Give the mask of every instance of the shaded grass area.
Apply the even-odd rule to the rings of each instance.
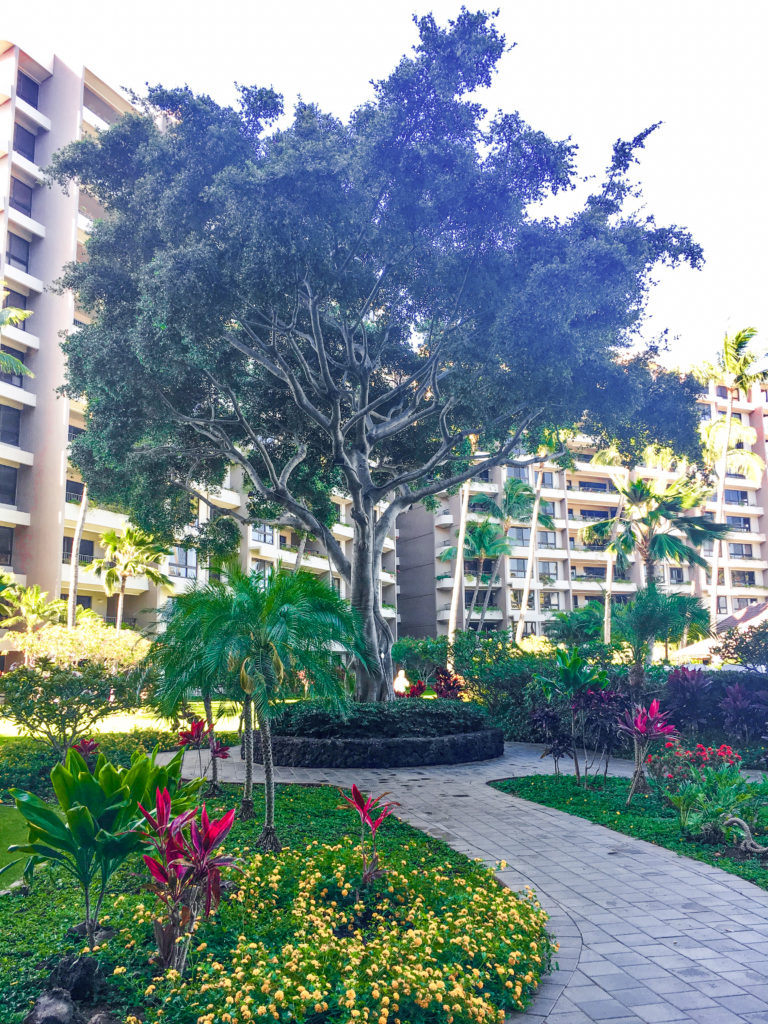
[[[81,894],[62,871],[52,868],[39,869],[32,891],[26,896],[18,889],[0,899],[0,1003],[3,1007],[3,1024],[20,1024],[52,967],[62,955],[82,950],[84,944],[66,936],[67,929],[83,920]],[[103,999],[115,1013],[126,1015],[132,1012],[143,1019],[144,992],[157,972],[147,961],[152,948],[150,928],[133,921],[139,903],[151,908],[154,899],[147,891],[145,869],[137,856],[115,875],[101,921],[118,930],[118,935],[96,953],[107,980]],[[359,822],[333,788],[279,785],[276,798],[276,820],[283,845],[302,850],[312,842],[337,843],[347,837],[359,841]],[[427,865],[450,864],[458,876],[478,869],[476,864],[463,855],[396,818],[389,819],[378,834],[382,863],[398,855],[410,844],[409,856]],[[236,823],[226,845],[229,850],[253,844],[260,832],[263,809],[263,790],[255,791],[256,820]],[[215,920],[198,934],[222,960],[229,955],[234,938],[231,930],[215,927]],[[241,787],[225,786],[223,799],[209,802],[208,811],[217,815],[240,803]],[[173,1015],[173,1024],[197,1024],[197,1011]],[[129,947],[119,933],[123,928],[133,941]],[[112,975],[116,967],[126,967],[126,974]],[[190,969],[194,967],[195,956],[190,957]]]
[[[768,889],[768,859],[735,860],[729,855],[731,847],[707,844],[681,834],[676,811],[666,805],[654,795],[636,796],[628,809],[626,803],[630,779],[610,778],[592,783],[597,787],[584,791],[571,776],[536,775],[503,780],[490,784],[506,793],[581,817],[621,833],[639,838],[682,855],[705,862]]]
[[[0,868],[15,861],[21,861],[14,866],[0,875],[0,889],[3,889],[21,876],[23,870],[25,855],[21,854],[8,852],[9,845],[22,843],[26,841],[27,833],[26,823],[14,806],[0,805]]]

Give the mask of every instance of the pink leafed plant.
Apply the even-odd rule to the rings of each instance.
[[[349,796],[343,790],[338,790],[345,802],[360,816],[361,828],[362,884],[368,885],[385,874],[384,869],[380,868],[376,846],[376,834],[382,822],[393,813],[393,808],[400,805],[395,802],[382,802],[387,793],[382,794],[378,797],[366,796],[353,784]],[[366,837],[366,828],[370,830],[370,846]]]
[[[212,728],[209,730],[204,719],[190,720],[188,729],[180,730],[178,742],[179,746],[197,750],[199,773],[199,777],[203,778],[207,773],[208,769],[214,759],[227,759],[229,755],[228,749],[223,742],[216,739]],[[202,751],[205,745],[209,748],[210,760],[207,767],[203,770]]]
[[[647,709],[639,705],[626,712],[617,724],[619,730],[633,737],[635,752],[635,768],[627,799],[628,806],[634,794],[641,783],[646,785],[644,771],[644,766],[649,748],[656,742],[665,738],[676,732],[675,726],[667,721],[668,713],[661,711],[658,699],[654,699]]]
[[[143,858],[152,878],[150,889],[156,894],[166,910],[166,919],[154,919],[153,926],[161,965],[183,972],[195,923],[201,914],[207,916],[219,904],[221,889],[221,869],[233,863],[233,857],[215,853],[232,828],[235,815],[234,808],[214,822],[209,819],[206,806],[202,807],[199,826],[196,820],[199,808],[190,809],[171,819],[171,798],[167,789],[157,789],[155,814],[138,805],[148,827],[145,836],[155,851],[155,855],[144,854]]]
[[[188,746],[196,749],[200,749],[206,740],[207,727],[204,719],[190,720],[188,729],[179,731],[179,738],[178,742],[179,746]]]
[[[88,738],[84,738],[77,743],[72,745],[72,749],[76,750],[84,759],[94,756],[98,751],[100,745],[98,741]]]

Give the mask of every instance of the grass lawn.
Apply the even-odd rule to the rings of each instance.
[[[170,726],[168,721],[157,717],[148,711],[138,711],[131,714],[121,714],[109,716],[94,726],[92,733],[114,733],[129,732],[135,729],[151,729],[168,730]],[[223,704],[218,706],[214,705],[214,714],[217,730],[223,732],[233,732],[238,730],[238,714],[227,713],[231,711],[231,705]],[[21,735],[12,723],[0,718],[0,736],[16,736]],[[191,702],[193,717],[204,718],[203,702]]]
[[[584,818],[621,833],[639,838],[688,857],[703,861],[746,879],[768,890],[768,864],[765,859],[735,860],[728,855],[729,847],[702,843],[681,835],[676,810],[666,806],[653,795],[635,797],[628,809],[626,803],[630,780],[621,778],[607,778],[604,788],[583,790],[571,776],[537,775],[503,780],[492,783],[495,788],[530,801]],[[601,779],[593,785],[603,785]]]
[[[27,828],[23,818],[16,810],[14,806],[0,805],[0,868],[16,860],[21,861],[16,866],[0,875],[0,889],[6,888],[8,884],[21,876],[26,856],[22,854],[8,852],[9,845],[25,842],[27,837]]]
[[[200,1005],[200,977],[222,965],[240,964],[235,947],[249,936],[274,951],[276,959],[246,955],[245,969],[285,970],[291,957],[286,951],[301,945],[293,928],[313,929],[303,913],[290,924],[295,898],[289,878],[276,881],[291,853],[258,860],[243,888],[261,883],[263,894],[250,909],[233,899],[223,902],[216,921],[203,922],[194,942],[183,988],[159,979],[160,969],[148,963],[153,947],[151,927],[142,906],[151,908],[155,901],[147,889],[147,874],[138,856],[123,867],[114,878],[101,917],[118,934],[96,952],[106,979],[106,992],[101,999],[121,1020],[131,1012],[148,1024],[196,1024],[208,998],[216,999],[216,1024],[226,1009],[223,993],[206,995]],[[60,870],[46,867],[37,873],[32,891],[26,896],[19,889],[0,899],[0,997],[3,1024],[20,1024],[53,965],[63,955],[80,951],[84,943],[66,937],[67,929],[83,920],[81,894]],[[448,900],[435,906],[438,922],[447,909],[461,917],[461,906],[483,919],[467,931],[472,941],[495,927],[495,910],[473,903],[472,887],[479,885],[489,900],[498,900],[501,890],[482,866],[396,818],[390,818],[378,833],[382,865],[413,873],[412,883],[423,896],[405,901],[405,911],[416,909],[416,924],[402,927],[393,965],[380,971],[386,984],[411,960],[418,969],[423,956],[409,956],[411,928],[418,928],[420,908],[430,904],[429,871],[439,874]],[[311,843],[342,844],[342,850],[359,841],[359,821],[332,787],[277,786],[276,821],[283,845],[296,851],[292,861],[302,864],[314,855]],[[227,851],[247,850],[260,833],[264,794],[258,786],[254,792],[257,820],[236,823],[226,842]],[[545,938],[537,936],[541,963],[525,981],[521,999],[526,1003],[549,956]],[[329,1011],[300,1018],[314,1024],[333,1024],[351,1019],[332,1001]],[[343,927],[321,958],[344,963],[345,937]],[[214,802],[217,815],[240,802],[241,787],[227,786],[223,800]],[[518,924],[514,935],[506,924],[497,924],[504,940],[525,942],[525,929]],[[398,883],[393,873],[381,882],[385,901]],[[339,868],[333,867],[317,884],[334,887]],[[461,931],[461,955],[482,968],[484,960],[463,952],[465,939]],[[385,943],[398,941],[396,926],[386,931]],[[336,896],[352,906],[356,898],[345,891]],[[342,864],[344,852],[327,854],[334,860]],[[171,991],[171,1004],[162,1003],[160,996]],[[226,978],[231,977],[233,967],[224,967]],[[444,1021],[442,1014],[423,1021]],[[279,1021],[296,1019],[281,1013]],[[261,987],[252,992],[260,1002]]]

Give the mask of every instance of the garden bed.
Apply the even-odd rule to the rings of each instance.
[[[677,812],[653,794],[636,796],[628,808],[626,802],[630,781],[623,778],[610,778],[589,784],[596,787],[584,791],[571,776],[536,775],[502,780],[492,783],[494,787],[512,795],[586,819],[621,833],[647,841],[685,856],[705,862],[768,889],[768,858],[745,857],[728,844],[714,844],[681,835]]]
[[[492,759],[503,755],[504,743],[502,729],[488,728],[479,731],[439,736],[408,736],[377,738],[362,738],[342,737],[321,739],[310,737],[273,735],[273,757],[275,765],[297,767],[388,768],[461,763]],[[254,745],[254,760],[260,762],[263,754],[257,741]]]

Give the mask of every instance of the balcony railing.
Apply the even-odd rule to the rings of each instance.
[[[83,566],[90,565],[94,560],[96,556],[92,554],[81,554],[78,557],[78,563]],[[64,564],[68,564],[71,562],[72,552],[71,550],[64,549],[62,555],[62,560]]]
[[[66,502],[80,504],[82,497],[82,491],[80,492],[72,490],[65,490],[65,498]]]

